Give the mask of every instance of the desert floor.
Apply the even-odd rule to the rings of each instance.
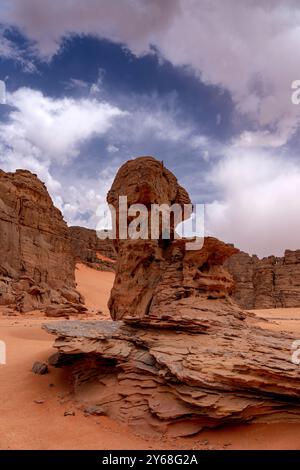
[[[125,426],[106,417],[84,416],[80,407],[69,394],[69,382],[63,370],[51,368],[49,374],[41,376],[34,375],[30,370],[34,361],[45,361],[54,350],[52,346],[54,338],[41,329],[41,324],[47,321],[39,312],[18,316],[5,316],[0,310],[0,339],[6,343],[7,351],[7,365],[0,365],[0,449],[212,449],[300,449],[300,424],[250,424],[205,431],[191,438],[167,439],[154,440],[141,438]],[[106,305],[114,275],[108,272],[99,272],[78,264],[76,272],[78,288],[86,298],[87,305],[95,311],[100,310],[104,313],[96,318],[104,318],[108,313]],[[292,331],[296,340],[300,335],[300,309],[279,309],[273,310],[256,311],[256,315],[274,320],[268,327],[277,330]],[[260,326],[266,327],[265,322],[258,319]],[[75,412],[75,415],[63,416],[67,412]]]

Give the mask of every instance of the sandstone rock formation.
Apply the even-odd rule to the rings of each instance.
[[[76,226],[69,227],[69,231],[71,238],[72,248],[76,261],[82,262],[95,269],[103,271],[115,271],[115,266],[116,254],[112,240],[108,239],[104,240],[99,239],[95,230],[85,228]]]
[[[154,432],[171,435],[190,435],[206,427],[213,427],[228,423],[251,422],[268,422],[284,420],[300,420],[300,392],[299,367],[290,362],[290,348],[293,338],[273,333],[254,327],[245,320],[233,321],[231,315],[224,313],[228,326],[225,321],[220,325],[209,322],[209,311],[207,313],[205,333],[195,334],[178,325],[176,329],[141,328],[128,326],[122,321],[83,322],[73,321],[53,323],[44,326],[48,332],[58,335],[54,346],[60,351],[52,365],[69,367],[73,378],[75,396],[85,406],[100,406],[108,416],[131,425],[142,435]]]
[[[251,309],[261,309],[287,307],[300,307],[300,250],[294,251],[286,250],[283,257],[279,257],[271,256],[266,258],[260,259],[256,256],[251,256],[243,252],[234,255],[226,261],[225,266],[233,277],[235,284],[233,296],[236,301],[242,308]]]
[[[24,312],[36,309],[43,309],[50,305],[72,306],[76,310],[81,301],[81,297],[75,289],[75,266],[67,226],[59,210],[55,208],[44,184],[34,175],[28,171],[18,170],[14,173],[6,173],[0,170],[0,242],[1,246],[0,257],[0,305],[14,306],[17,310]],[[63,307],[61,307],[61,314],[63,314]]]
[[[207,239],[205,244],[206,248],[200,255],[193,251],[185,252],[185,240],[174,240],[174,229],[175,221],[170,217],[171,226],[170,233],[170,240],[162,239],[162,227],[160,227],[157,239],[148,240],[142,239],[133,240],[119,238],[119,228],[114,241],[117,254],[116,276],[109,303],[111,315],[114,320],[125,319],[129,321],[148,324],[159,322],[160,326],[164,323],[177,322],[173,310],[173,301],[178,308],[178,302],[181,298],[182,310],[190,297],[200,297],[203,301],[208,297],[223,298],[232,286],[232,279],[224,271],[221,266],[222,262],[228,257],[237,251],[233,248],[215,240]],[[120,168],[107,197],[107,201],[115,208],[117,219],[117,228],[119,220],[119,197],[126,195],[128,207],[141,202],[150,210],[151,204],[166,204],[170,206],[177,204],[182,207],[191,203],[190,199],[185,189],[180,186],[175,176],[158,161],[151,157],[142,157],[137,159],[129,161]],[[165,308],[165,302],[172,313],[169,320],[165,320],[168,314]],[[148,220],[148,236],[151,229],[151,216],[149,211]],[[133,216],[127,214],[127,226],[132,222]],[[178,316],[183,317],[177,307]]]
[[[111,293],[110,306],[113,321],[51,323],[43,327],[57,336],[55,346],[59,352],[49,359],[52,365],[69,367],[73,379],[75,396],[86,407],[98,407],[108,415],[136,427],[140,434],[152,432],[177,436],[193,434],[205,427],[212,427],[227,423],[283,419],[300,420],[300,391],[299,368],[291,362],[291,343],[296,338],[257,327],[254,316],[241,310],[231,299],[233,282],[222,266],[225,260],[237,250],[213,238],[207,238],[200,251],[187,251],[186,240],[163,240],[160,233],[158,240],[116,240],[117,259],[115,284]],[[119,170],[107,200],[118,208],[118,195],[127,194],[128,200],[148,204],[152,202],[184,204],[189,201],[188,195],[178,184],[176,178],[155,159],[148,157],[128,162]]]

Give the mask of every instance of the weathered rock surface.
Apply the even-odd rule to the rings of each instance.
[[[243,308],[252,309],[280,308],[282,307],[300,307],[300,250],[294,251],[286,250],[284,257],[278,257],[272,256],[260,259],[256,256],[251,256],[245,253],[239,253],[234,255],[225,262],[225,266],[231,274],[235,282],[235,287],[233,293],[234,300]]]
[[[57,336],[55,343],[58,353],[50,359],[52,365],[69,367],[73,377],[75,396],[87,407],[98,407],[108,415],[138,428],[139,433],[156,432],[175,436],[193,434],[205,427],[213,427],[226,423],[247,422],[253,420],[300,420],[300,384],[299,367],[291,362],[291,346],[294,338],[286,334],[280,334],[259,328],[253,315],[243,312],[231,299],[233,283],[223,266],[224,261],[237,250],[213,238],[206,238],[200,251],[187,251],[186,240],[164,240],[160,237],[156,240],[115,240],[117,254],[116,277],[110,300],[111,315],[115,321],[50,323],[43,328]],[[118,209],[118,195],[127,194],[129,202],[187,203],[188,196],[160,162],[148,157],[128,162],[119,171],[107,199]]]
[[[228,322],[228,313],[232,313],[232,321],[235,317],[239,318],[245,315],[231,302],[230,295],[233,288],[233,284],[231,276],[227,274],[222,265],[223,261],[229,256],[236,251],[233,247],[213,238],[206,238],[202,250],[198,251],[186,251],[186,242],[182,240],[175,240],[166,246],[160,246],[158,241],[128,240],[119,242],[116,276],[109,303],[111,315],[114,320],[122,319],[131,324],[148,325],[163,327],[185,327],[190,330],[201,332],[205,331],[211,322]]]
[[[0,170],[0,242],[1,246],[0,257],[0,304],[14,306],[17,310],[24,312],[36,309],[41,309],[50,304],[64,304],[72,299],[75,305],[81,302],[80,294],[75,290],[75,263],[73,255],[67,226],[63,219],[61,212],[55,208],[44,184],[34,175],[28,171],[18,170],[14,173],[6,173]]]
[[[73,252],[77,262],[82,262],[95,269],[103,271],[115,271],[115,267],[116,253],[113,245],[113,241],[109,239],[103,240],[99,239],[95,230],[80,227],[74,226],[69,228]]]
[[[67,364],[72,371],[75,396],[87,406],[101,407],[107,415],[136,427],[140,433],[158,432],[173,435],[187,435],[195,433],[205,427],[212,427],[227,423],[258,421],[300,420],[300,391],[299,368],[290,362],[292,337],[272,333],[255,327],[245,319],[234,320],[227,314],[228,326],[211,324],[204,334],[193,334],[180,328],[176,330],[152,328],[147,329],[128,326],[122,321],[83,322],[73,321],[54,323],[43,326],[50,332],[57,335],[55,346],[59,352],[56,365]]]
[[[120,239],[119,234],[119,223],[120,217],[119,196],[127,196],[127,207],[137,204],[143,204],[148,210],[154,204],[166,204],[170,206],[176,204],[182,207],[191,203],[189,196],[185,189],[179,185],[176,177],[159,161],[152,157],[140,157],[133,160],[128,161],[120,168],[110,189],[107,196],[107,202],[114,207],[116,214],[117,236],[114,243],[117,253],[124,240]],[[170,239],[173,240],[174,225],[176,225],[173,218],[171,218]],[[151,231],[151,216],[149,210],[148,215],[148,220],[149,234]],[[127,213],[127,223],[129,224],[135,217]],[[159,227],[159,238],[162,238],[161,227]]]

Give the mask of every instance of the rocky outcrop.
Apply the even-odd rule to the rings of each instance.
[[[235,283],[233,296],[236,301],[242,308],[251,309],[262,309],[288,307],[300,307],[300,250],[294,251],[286,250],[284,257],[279,257],[271,256],[266,258],[260,259],[256,256],[251,256],[245,253],[236,254],[226,261],[225,266],[232,275]]]
[[[112,241],[108,237],[106,240],[102,240],[97,237],[97,232],[94,230],[76,226],[69,227],[69,231],[71,238],[72,248],[76,261],[84,263],[95,269],[103,271],[114,271],[115,267],[116,253]]]
[[[86,407],[95,407],[110,416],[136,427],[140,433],[158,433],[178,436],[193,434],[204,428],[230,423],[267,420],[300,420],[300,391],[299,368],[290,361],[293,337],[257,327],[254,315],[242,311],[231,299],[233,283],[223,266],[224,261],[237,250],[213,238],[206,238],[201,250],[187,251],[187,240],[163,239],[161,231],[157,240],[126,240],[117,238],[115,242],[117,257],[115,284],[111,293],[110,308],[113,321],[85,322],[66,322],[44,325],[47,331],[57,336],[54,346],[59,350],[49,361],[54,366],[68,366],[73,378],[75,396]],[[129,203],[133,201],[149,205],[151,202],[184,204],[189,201],[188,195],[164,166],[153,158],[147,157],[128,162],[119,171],[107,199],[118,210],[118,195],[127,194]]]
[[[290,348],[293,338],[256,328],[245,320],[236,321],[227,313],[223,313],[229,326],[224,326],[225,321],[214,326],[214,321],[209,322],[209,311],[207,313],[205,334],[193,334],[178,324],[176,329],[167,329],[132,327],[121,321],[83,322],[73,321],[53,323],[44,326],[47,331],[56,335],[55,346],[59,352],[51,361],[52,365],[68,367],[73,378],[75,396],[83,405],[101,407],[103,414],[131,425],[141,434],[157,433],[177,436],[193,434],[206,427],[215,427],[226,423],[288,421],[300,420],[300,392],[299,367],[290,362]]]
[[[24,170],[18,170],[14,173],[6,173],[0,170],[0,241],[1,245],[0,258],[0,304],[12,306],[22,312],[45,308],[50,305],[61,305],[61,315],[65,306],[72,307],[75,311],[82,300],[75,288],[75,264],[67,226],[63,219],[61,212],[55,208],[45,186],[34,174]]]
[[[117,255],[116,276],[109,303],[111,315],[114,320],[124,319],[128,322],[142,324],[176,325],[179,317],[182,324],[184,317],[199,317],[199,305],[193,312],[193,304],[210,299],[226,299],[233,285],[232,280],[222,268],[223,261],[238,250],[212,238],[206,238],[204,249],[200,253],[196,251],[186,251],[186,240],[174,240],[174,220],[170,219],[170,239],[162,239],[162,226],[160,228],[157,239],[123,239],[119,237],[119,228],[114,242]],[[119,222],[119,197],[126,194],[128,207],[140,202],[150,209],[152,204],[166,204],[170,206],[177,204],[182,207],[191,203],[188,194],[178,183],[176,177],[158,161],[150,157],[143,157],[128,162],[119,170],[107,197],[108,203],[114,207]],[[148,211],[148,230],[150,236],[151,222],[151,215]],[[133,216],[127,214],[127,227],[132,222]],[[196,320],[191,326],[195,327]]]

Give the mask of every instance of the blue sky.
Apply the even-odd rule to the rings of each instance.
[[[97,0],[60,2],[56,0],[3,0],[0,6],[0,79],[6,82],[8,104],[0,106],[0,167],[9,172],[21,167],[35,172],[46,183],[55,203],[62,211],[68,223],[92,227],[97,225],[99,211],[105,207],[105,197],[118,167],[128,159],[141,155],[154,155],[176,174],[179,180],[188,190],[194,203],[206,203],[206,231],[257,255],[282,254],[285,248],[300,248],[300,232],[298,192],[300,184],[300,164],[298,151],[300,107],[291,104],[291,83],[300,76],[300,60],[295,53],[300,37],[297,19],[300,19],[300,8],[295,1],[281,2],[276,0],[260,2],[247,0],[238,6],[234,1],[154,0]],[[229,12],[234,8],[236,17],[235,22]]]

